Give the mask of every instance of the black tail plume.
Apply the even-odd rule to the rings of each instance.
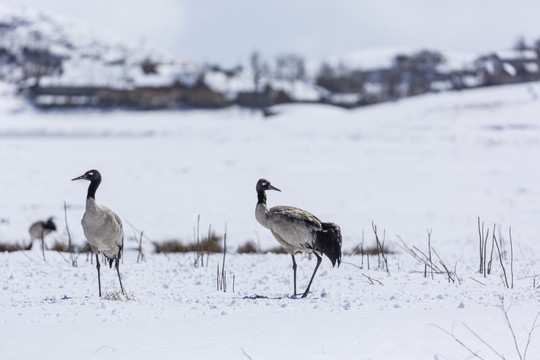
[[[112,268],[113,261],[118,261],[121,259],[123,252],[123,245],[120,245],[122,246],[119,246],[118,252],[115,256],[111,258],[107,257],[106,258],[109,263],[109,267]],[[123,244],[123,238],[122,240],[122,244]]]
[[[341,262],[341,256],[342,238],[341,231],[339,226],[333,223],[322,223],[322,230],[317,232],[316,240],[315,249],[321,252],[327,256],[331,261],[333,266],[335,266],[337,260],[338,268]]]
[[[49,219],[47,222],[43,222],[42,225],[43,229],[51,230],[52,231],[56,231],[57,229],[55,223],[51,220],[53,219]]]

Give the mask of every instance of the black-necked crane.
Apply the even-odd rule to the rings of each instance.
[[[95,197],[96,191],[100,184],[102,179],[100,172],[96,170],[89,170],[84,174],[71,180],[90,180],[86,201],[86,210],[81,221],[84,233],[93,253],[96,255],[96,265],[98,273],[98,279],[99,295],[101,298],[101,289],[100,270],[99,253],[103,254],[109,262],[110,269],[114,260],[122,293],[126,294],[122,284],[119,269],[119,262],[122,254],[124,233],[122,223],[118,215],[107,207],[96,203]]]
[[[285,206],[278,206],[268,209],[266,203],[266,190],[282,191],[272,185],[268,180],[260,179],[257,183],[256,188],[258,199],[255,213],[257,221],[266,228],[268,228],[276,239],[292,257],[294,282],[294,294],[296,297],[296,273],[297,265],[295,259],[295,252],[304,252],[313,253],[317,259],[317,263],[308,285],[302,296],[305,298],[309,292],[310,287],[322,260],[322,254],[326,255],[331,261],[334,267],[337,261],[338,268],[341,262],[341,253],[342,239],[340,227],[334,223],[324,222],[320,221],[316,216],[304,210],[295,207]]]
[[[29,246],[26,248],[29,250],[31,249],[35,240],[39,238],[44,261],[45,259],[45,251],[44,253],[45,247],[44,240],[45,236],[52,232],[52,231],[56,231],[56,226],[54,222],[52,216],[45,221],[37,221],[32,224],[29,229],[29,233],[31,237]]]

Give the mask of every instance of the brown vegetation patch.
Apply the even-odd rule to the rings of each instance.
[[[199,242],[195,241],[190,243],[186,245],[181,241],[177,239],[169,240],[160,243],[152,242],[156,253],[182,253],[191,252],[214,253],[219,253],[223,252],[223,247],[221,244],[221,237],[217,236],[215,233],[211,233],[209,236],[205,237]]]
[[[247,254],[260,253],[260,252],[257,246],[251,241],[249,241],[239,246],[236,252],[239,254]]]
[[[24,245],[19,243],[0,243],[0,252],[11,252],[24,250],[28,250],[28,245]]]

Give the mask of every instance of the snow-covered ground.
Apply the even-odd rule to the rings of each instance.
[[[130,223],[156,242],[174,238],[191,242],[199,213],[203,230],[211,226],[219,236],[227,229],[229,289],[226,293],[216,291],[216,267],[222,256],[212,254],[208,267],[192,267],[193,254],[167,256],[153,253],[151,244],[145,240],[148,261],[137,264],[133,241],[128,242],[121,270],[131,301],[102,300],[97,295],[96,268],[82,256],[76,269],[59,254],[48,251],[46,264],[38,251],[0,254],[0,359],[39,358],[224,358],[281,359],[285,357],[320,359],[466,359],[472,355],[438,327],[450,331],[486,360],[497,357],[467,326],[507,358],[518,358],[508,325],[499,306],[502,296],[522,354],[531,324],[540,309],[540,253],[538,230],[540,214],[540,126],[538,122],[540,84],[524,85],[424,96],[399,102],[350,111],[332,107],[299,105],[277,107],[278,116],[268,118],[243,110],[167,112],[36,112],[5,96],[0,105],[0,161],[3,168],[0,183],[0,242],[28,242],[28,226],[35,220],[55,216],[59,230],[47,239],[65,240],[63,204],[68,203],[68,225],[77,244],[85,243],[80,225],[87,183],[69,181],[93,167],[100,170],[104,178],[95,198],[121,215],[128,238],[134,233]],[[307,299],[292,298],[292,275],[290,255],[236,255],[236,247],[251,239],[264,249],[278,244],[254,219],[256,181],[263,176],[283,191],[268,193],[268,206],[281,204],[301,207],[341,226],[347,253],[364,239],[368,245],[373,245],[372,222],[378,225],[379,234],[396,253],[388,256],[389,272],[377,268],[377,257],[371,257],[369,270],[361,257],[344,255],[344,263],[336,270],[325,258]],[[492,274],[485,278],[478,273],[478,216],[490,227],[497,223],[508,247],[508,227],[512,227],[514,289],[505,289],[501,266],[494,261]],[[401,242],[427,252],[427,229],[432,229],[431,245],[460,280],[449,283],[445,275],[424,278],[422,265],[396,245]],[[314,266],[313,260],[298,255],[299,288],[305,287]],[[117,281],[115,271],[101,268],[105,291],[114,291]],[[540,332],[535,332],[526,358],[539,359]],[[510,255],[503,261],[510,277]],[[230,288],[234,274],[235,292]]]

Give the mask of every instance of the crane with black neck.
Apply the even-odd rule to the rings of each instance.
[[[71,180],[86,180],[90,181],[87,194],[86,203],[86,209],[81,222],[82,223],[83,231],[92,251],[96,257],[96,265],[98,273],[98,282],[99,296],[102,296],[101,287],[99,253],[102,253],[109,262],[111,268],[114,261],[122,293],[125,294],[119,270],[119,262],[122,255],[124,236],[122,222],[118,215],[106,206],[97,203],[95,199],[96,192],[101,182],[102,178],[99,170],[89,170],[84,174]]]
[[[293,269],[294,293],[296,297],[296,274],[297,266],[294,253],[301,252],[313,253],[318,260],[308,285],[302,297],[307,296],[316,273],[322,261],[323,254],[329,258],[334,267],[337,262],[338,268],[341,262],[341,255],[342,239],[340,227],[333,223],[321,221],[314,215],[304,210],[289,206],[278,206],[268,209],[266,202],[266,190],[282,191],[265,179],[260,179],[257,183],[256,188],[258,201],[256,206],[255,215],[258,222],[264,227],[269,229],[274,237],[280,244],[292,257]]]

